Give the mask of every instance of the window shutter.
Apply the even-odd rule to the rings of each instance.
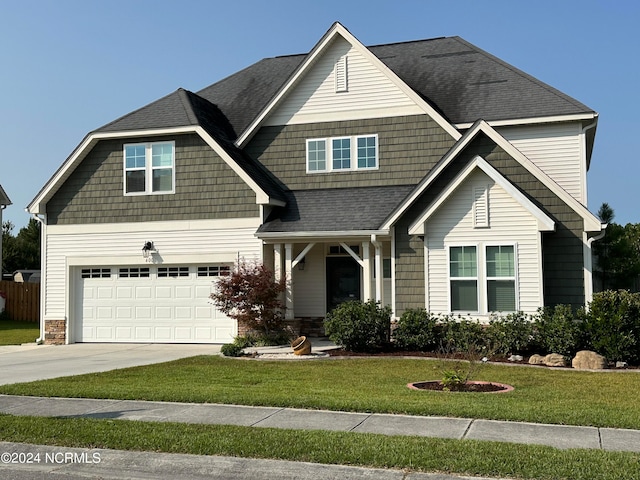
[[[347,71],[347,57],[348,56],[344,55],[337,60],[334,71],[335,73],[335,93],[348,92]]]
[[[474,228],[485,228],[489,227],[489,187],[485,185],[483,186],[477,186],[473,188],[473,196],[474,200],[473,205],[473,214]]]

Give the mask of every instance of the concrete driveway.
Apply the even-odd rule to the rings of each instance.
[[[183,344],[108,344],[78,343],[67,345],[56,346],[34,345],[10,346],[0,346],[0,385],[104,371],[141,365],[145,365],[164,362],[197,355],[219,354],[221,345]]]

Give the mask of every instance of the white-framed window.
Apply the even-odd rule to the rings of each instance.
[[[448,246],[450,308],[452,312],[458,312],[486,314],[492,312],[513,312],[518,310],[517,279],[517,245],[488,242],[485,244]]]
[[[452,246],[449,250],[450,301],[451,301],[451,311],[463,311],[474,312],[478,311],[478,271],[477,246]]]
[[[516,278],[515,249],[515,245],[486,246],[486,270],[487,292],[487,310],[490,312],[509,312],[516,311]]]
[[[307,173],[320,173],[377,169],[379,165],[378,156],[378,134],[356,136],[307,139],[306,146]]]
[[[167,194],[175,192],[175,142],[153,142],[151,143],[124,144],[124,195]]]

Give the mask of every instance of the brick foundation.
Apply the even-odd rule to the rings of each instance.
[[[324,327],[324,317],[302,317],[287,321],[287,324],[297,336],[301,336],[302,335],[310,337],[325,337],[326,335]]]
[[[49,345],[61,345],[65,344],[66,338],[66,320],[45,320],[45,329],[44,344]]]

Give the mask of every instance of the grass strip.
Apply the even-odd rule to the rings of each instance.
[[[23,395],[144,400],[203,403],[219,403],[381,413],[445,416],[604,427],[640,429],[640,404],[637,400],[637,386],[640,382],[640,372],[590,372],[516,366],[487,365],[478,372],[475,379],[511,384],[516,390],[505,394],[490,394],[414,391],[407,388],[406,383],[441,378],[441,362],[425,359],[395,358],[371,358],[301,361],[253,361],[212,356],[198,356],[166,363],[35,382],[0,386],[0,393]]]
[[[13,442],[72,447],[233,456],[251,458],[265,458],[331,464],[336,464],[485,476],[512,477],[527,479],[631,479],[640,479],[640,454],[591,450],[560,450],[543,446],[521,445],[466,440],[462,441],[416,437],[398,437],[369,434],[337,432],[300,431],[232,426],[193,425],[115,420],[27,417],[0,415],[0,440]]]

